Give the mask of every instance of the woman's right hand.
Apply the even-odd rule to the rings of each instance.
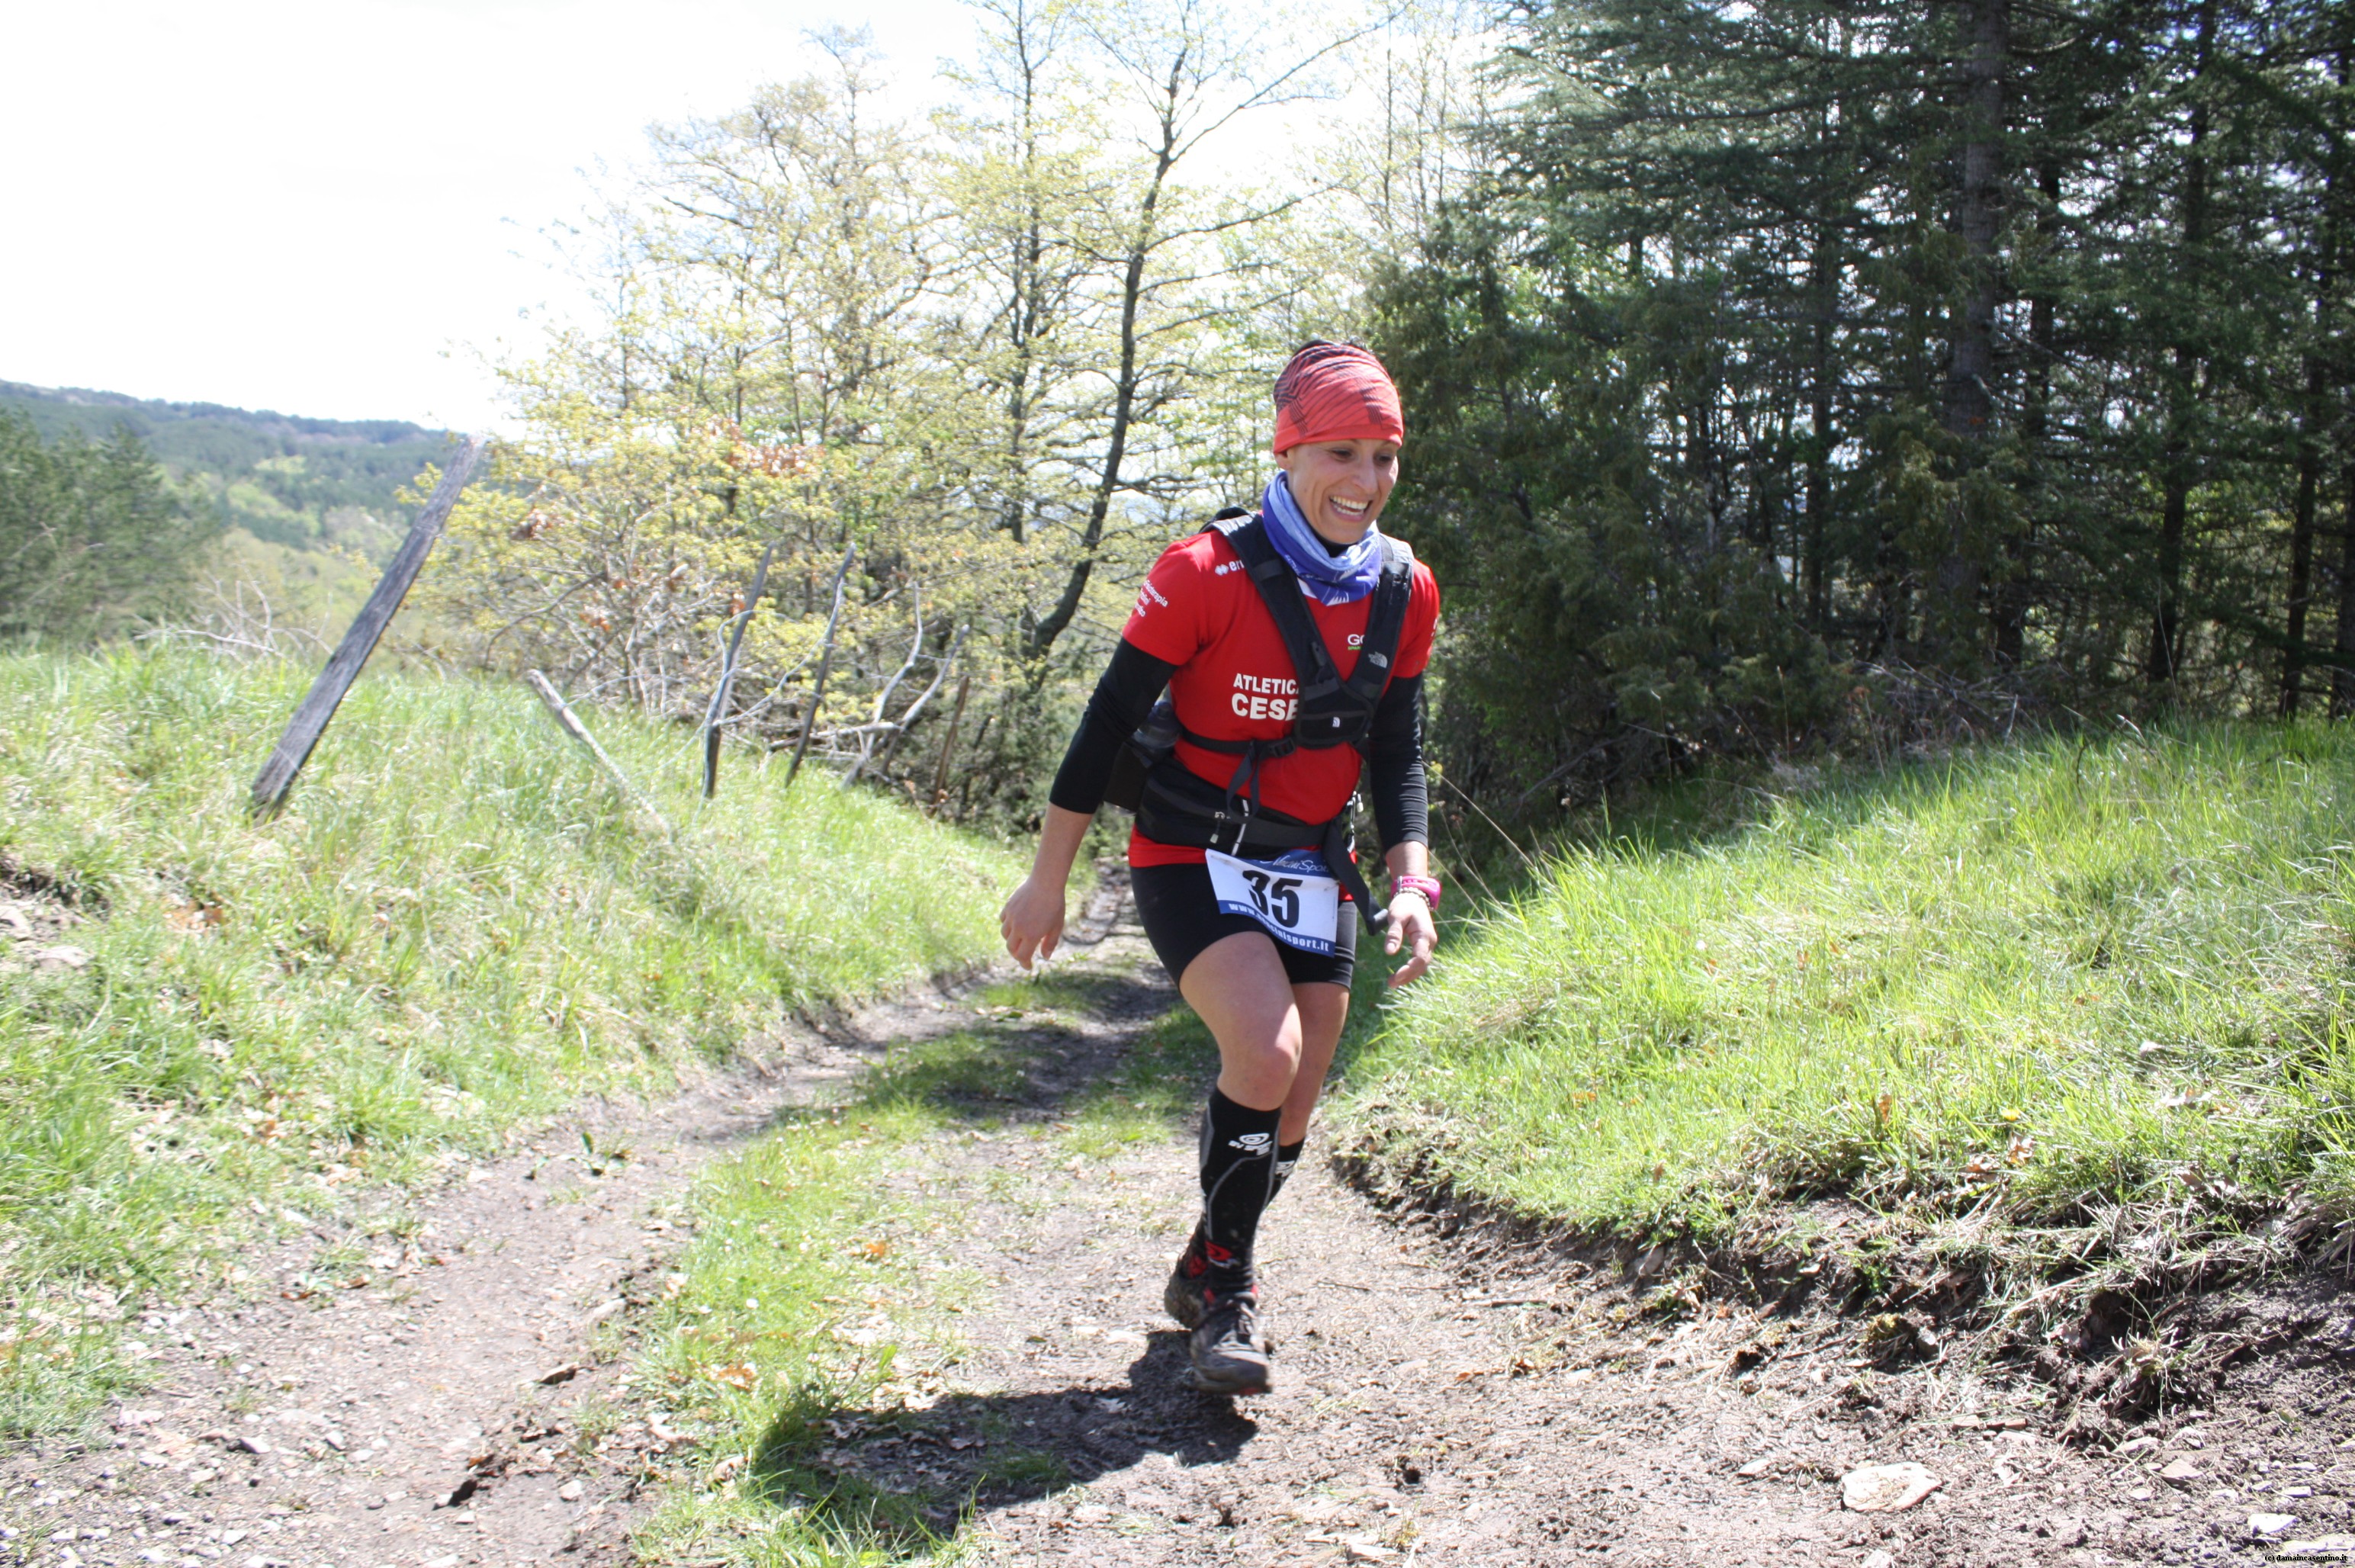
[[[1066,920],[1066,902],[1063,886],[1042,882],[1035,875],[1027,879],[1011,895],[1000,913],[1001,929],[1010,955],[1028,971],[1033,966],[1034,958],[1042,961],[1051,956],[1059,944]]]

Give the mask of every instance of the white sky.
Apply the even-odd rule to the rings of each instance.
[[[119,0],[80,5],[0,2],[0,379],[335,418],[394,418],[465,429],[494,423],[498,405],[483,360],[538,335],[519,313],[565,307],[572,285],[556,270],[542,230],[588,206],[591,171],[639,158],[647,123],[736,108],[759,82],[793,78],[816,63],[805,34],[835,22],[869,26],[896,78],[923,93],[940,56],[964,53],[972,27],[953,0]]]

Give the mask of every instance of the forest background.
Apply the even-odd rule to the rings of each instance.
[[[1437,0],[1348,17],[1178,1],[976,0],[983,38],[946,107],[912,119],[884,111],[881,63],[852,36],[830,40],[831,69],[711,119],[656,128],[650,156],[570,239],[602,310],[501,368],[517,416],[413,605],[410,645],[465,667],[547,669],[571,695],[700,722],[731,630],[746,634],[725,731],[764,753],[799,745],[977,825],[1023,825],[1141,574],[1163,545],[1263,482],[1269,379],[1307,336],[1359,337],[1391,365],[1410,411],[1405,474],[1385,522],[1435,566],[1447,595],[1433,745],[1449,784],[1506,822],[1543,825],[1624,786],[1707,763],[1951,740],[2084,716],[2355,710],[2355,455],[2348,292],[2355,16],[2318,0],[1855,4],[1594,0],[1508,8]]]

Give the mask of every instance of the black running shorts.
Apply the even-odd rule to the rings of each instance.
[[[1140,921],[1156,955],[1173,979],[1179,979],[1195,958],[1214,943],[1237,933],[1259,933],[1275,948],[1292,984],[1330,983],[1347,988],[1351,981],[1359,918],[1354,903],[1342,901],[1333,954],[1316,954],[1276,940],[1254,919],[1220,911],[1215,899],[1208,869],[1200,864],[1131,868],[1131,887]]]

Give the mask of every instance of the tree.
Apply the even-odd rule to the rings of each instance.
[[[101,640],[179,610],[186,602],[191,574],[221,526],[216,516],[189,507],[172,495],[144,444],[124,427],[101,444],[70,434],[45,447],[27,418],[0,412],[0,636],[35,636],[72,643]]]

